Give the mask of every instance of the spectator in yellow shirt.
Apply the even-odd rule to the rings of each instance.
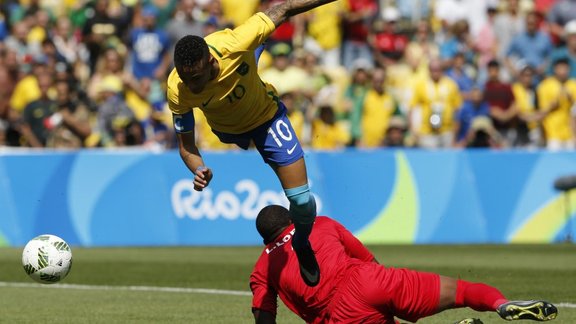
[[[342,35],[343,31],[341,27],[343,14],[346,10],[346,5],[343,0],[339,0],[319,8],[314,9],[304,15],[306,26],[306,33],[303,45],[305,49],[317,55],[320,59],[322,65],[326,67],[335,68],[340,66],[340,51],[342,43]]]
[[[428,64],[430,59],[439,58],[439,51],[438,46],[433,40],[433,34],[431,33],[429,23],[424,20],[417,22],[414,36],[408,44],[404,53],[404,63],[395,64],[390,66],[386,69],[389,89],[398,102],[399,108],[402,113],[407,115],[412,101],[414,90],[414,85],[420,79],[428,77]]]
[[[231,21],[235,26],[237,26],[245,21],[250,17],[257,11],[260,1],[258,0],[244,0],[240,1],[236,0],[220,0],[223,12],[226,19]]]
[[[33,15],[33,19],[29,19],[35,24],[30,26],[30,30],[27,36],[27,40],[28,44],[36,44],[37,46],[43,42],[47,38],[47,34],[51,27],[51,20],[50,15],[47,11],[40,9]]]
[[[96,66],[96,69],[94,73],[90,78],[87,85],[87,93],[90,98],[94,100],[99,96],[100,87],[104,79],[108,76],[114,76],[123,79],[125,74],[124,69],[124,58],[115,48],[107,48],[100,57]]]
[[[351,141],[353,145],[359,144],[361,137],[362,127],[361,123],[364,98],[370,86],[370,68],[359,60],[357,64],[353,69],[350,83],[347,87],[344,94],[344,109],[345,111],[339,119],[348,120],[350,125]]]
[[[28,74],[18,81],[10,98],[10,105],[14,113],[20,114],[29,103],[35,101],[41,97],[41,92],[38,83],[38,75],[49,73],[47,66],[43,61],[36,60],[31,64],[33,64],[31,73]],[[49,96],[53,97],[54,93],[50,91]]]
[[[384,139],[390,118],[395,112],[397,108],[395,101],[385,88],[386,76],[383,69],[376,69],[373,74],[372,79],[372,86],[367,92],[363,102],[362,125],[362,133],[361,140],[362,146],[369,147],[376,147],[380,146]]]
[[[576,136],[575,135],[573,109],[575,103],[576,93],[576,81],[569,78],[570,66],[567,58],[560,58],[553,63],[553,75],[547,78],[541,82],[537,89],[539,103],[541,110],[546,114],[542,122],[546,141],[546,147],[551,150],[574,149]]]
[[[454,121],[455,115],[462,105],[462,99],[456,83],[444,74],[440,60],[432,60],[429,65],[429,69],[430,77],[421,81],[416,84],[410,112],[411,116],[410,120],[414,123],[411,128],[412,132],[417,136],[418,146],[425,148],[451,147],[454,137]]]
[[[341,124],[336,122],[333,108],[330,106],[323,106],[319,108],[319,115],[318,119],[314,120],[312,126],[311,146],[315,149],[331,150],[344,148],[350,140],[350,135],[348,130]]]
[[[309,142],[304,136],[305,121],[306,119],[303,112],[300,108],[300,102],[297,101],[295,95],[291,91],[280,96],[280,100],[284,103],[287,109],[287,114],[290,121],[295,132],[296,137],[301,141],[302,145],[304,145]]]
[[[22,135],[23,140],[31,147],[45,147],[47,140],[50,135],[51,131],[45,124],[45,119],[57,111],[57,103],[50,97],[49,92],[53,84],[53,77],[48,73],[45,72],[37,76],[37,81],[40,92],[40,97],[26,105],[26,106],[22,112],[22,117],[19,131]]]
[[[528,65],[520,69],[518,81],[512,85],[512,90],[515,100],[515,104],[519,112],[519,124],[517,130],[518,131],[517,144],[521,146],[532,147],[538,147],[542,145],[541,121],[544,116],[539,110],[536,98],[535,79],[535,69]]]
[[[291,54],[292,54],[292,50],[289,44],[283,43],[276,43],[270,50],[273,57],[273,65],[263,71],[260,76],[262,80],[268,83],[273,84],[280,95],[289,92],[304,90],[308,82],[308,77],[306,73],[303,69],[292,64],[293,62]]]

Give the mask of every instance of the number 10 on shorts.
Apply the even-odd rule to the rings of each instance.
[[[285,141],[288,142],[292,141],[293,135],[289,127],[282,119],[275,121],[274,125],[269,128],[268,127],[268,132],[273,138],[276,143],[280,148],[284,146],[280,138]],[[275,128],[275,132],[273,128],[273,126]]]

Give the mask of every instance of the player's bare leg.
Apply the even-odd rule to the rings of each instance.
[[[303,279],[308,286],[315,286],[319,283],[320,277],[320,270],[313,251],[308,239],[311,232],[316,215],[316,204],[313,195],[309,192],[307,174],[304,157],[289,165],[273,167],[282,185],[290,203],[290,211],[295,228],[295,233],[292,242],[293,248],[299,260],[300,270]]]
[[[529,319],[539,321],[548,321],[556,318],[557,314],[557,310],[555,306],[545,301],[508,301],[499,290],[491,286],[481,283],[474,283],[442,276],[440,276],[440,298],[438,308],[438,312],[452,308],[469,307],[477,311],[493,311],[498,313],[504,320],[512,320]]]

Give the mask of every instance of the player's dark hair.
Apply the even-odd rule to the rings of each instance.
[[[182,67],[193,67],[205,57],[209,52],[207,43],[202,37],[194,35],[188,35],[183,37],[176,43],[174,53],[174,64],[178,71],[180,71]]]
[[[289,211],[285,207],[277,205],[271,205],[263,208],[259,213],[256,219],[256,226],[257,230],[263,239],[265,244],[272,242],[281,232],[285,228],[291,224],[291,219]]]

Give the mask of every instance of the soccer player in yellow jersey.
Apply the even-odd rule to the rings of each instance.
[[[207,186],[213,177],[212,170],[206,166],[195,143],[193,109],[197,108],[203,111],[211,128],[222,142],[235,144],[246,150],[252,141],[263,158],[275,171],[290,203],[290,209],[295,225],[296,232],[293,238],[292,246],[299,260],[301,276],[307,285],[316,286],[320,279],[320,270],[313,251],[308,239],[316,216],[316,204],[307,184],[307,174],[302,148],[286,115],[286,108],[279,100],[275,88],[261,80],[257,73],[255,51],[277,27],[291,17],[335,0],[289,0],[270,7],[264,12],[258,12],[236,28],[216,32],[203,38],[191,35],[185,36],[177,42],[174,52],[174,70],[169,74],[167,95],[179,143],[179,149],[182,160],[195,175],[194,184],[196,190],[201,190]]]

